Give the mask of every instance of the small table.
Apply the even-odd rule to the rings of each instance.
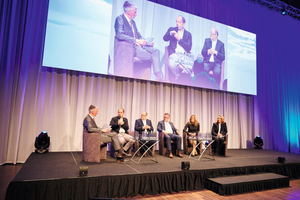
[[[135,152],[131,159],[131,161],[137,164],[139,164],[139,163],[141,160],[150,149],[157,144],[160,140],[148,138],[146,139],[147,138],[144,138],[140,139],[136,139],[141,145]],[[134,158],[136,155],[142,148],[144,149],[144,153],[142,155],[137,162],[136,160],[135,162]],[[154,162],[158,163],[158,161],[154,154],[153,154],[151,159],[150,160]],[[149,147],[146,146],[146,144],[150,141],[154,141],[156,142]]]
[[[189,138],[189,140],[194,140],[198,141],[198,143],[192,151],[189,156],[189,158],[195,160],[199,161],[203,155],[204,153],[214,141],[213,139],[212,141],[212,138],[207,139],[195,138],[197,139]],[[197,149],[197,148],[201,151],[198,151],[202,153],[199,156],[199,158],[193,158],[192,155],[193,151]],[[203,144],[204,146],[203,152],[199,147],[200,144]],[[215,160],[213,153],[212,155],[212,160]],[[209,142],[207,145],[207,141]]]

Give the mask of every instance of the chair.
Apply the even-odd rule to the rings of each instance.
[[[114,75],[121,76],[129,77],[133,77],[150,80],[151,78],[151,61],[143,61],[136,57],[134,57],[135,52],[134,45],[125,41],[121,41],[115,38],[114,43]],[[108,71],[109,73],[109,68]]]
[[[223,88],[224,76],[225,64],[225,60],[221,63],[221,67],[220,80],[220,85],[219,83],[220,86],[221,91]]]
[[[169,62],[169,57],[168,46],[165,46],[165,79],[168,81],[170,81],[170,77]]]
[[[135,150],[136,152],[139,148],[140,147],[139,142],[140,141],[136,140],[134,146],[135,144]],[[155,145],[154,145],[151,150],[152,156],[155,152]],[[136,134],[139,135],[139,132],[138,131],[134,131],[135,139],[136,137],[137,139]],[[142,154],[139,152],[136,154],[139,156]]]
[[[114,157],[118,157],[117,156],[114,149],[113,145],[110,145],[110,156],[116,158]],[[128,131],[128,134],[132,136],[133,136],[133,132],[132,131]],[[131,152],[131,147],[128,151],[128,154],[131,154],[132,150]],[[126,144],[125,142],[124,146]]]
[[[188,155],[192,152],[193,148],[191,145],[189,148],[188,139],[187,141],[188,136],[186,132],[183,132],[183,143],[184,153]],[[200,143],[199,148],[202,149],[202,144],[201,145]],[[199,149],[197,148],[196,150],[199,155]],[[197,142],[198,144],[198,141]]]
[[[101,142],[101,133],[88,133],[87,131],[83,131],[83,161],[88,162],[100,162],[100,159],[106,159],[107,151],[107,145]]]
[[[165,143],[164,134],[161,132],[159,132],[160,143],[158,144],[160,144],[159,148],[159,152],[161,155],[165,155],[167,151],[167,148]],[[172,154],[176,155],[176,149],[177,141],[172,141],[171,139],[171,142]]]
[[[223,144],[225,145],[223,145],[225,149],[224,151],[224,155],[226,158],[227,154],[228,142],[228,134],[226,134],[225,139],[226,137],[226,142],[225,140]],[[209,154],[212,155],[212,151],[213,149],[211,144],[209,147]]]

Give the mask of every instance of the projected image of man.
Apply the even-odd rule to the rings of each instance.
[[[204,61],[204,71],[206,71],[210,77],[214,78],[217,84],[220,86],[221,65],[221,64],[225,59],[225,54],[224,43],[219,40],[218,37],[218,31],[214,28],[212,28],[210,32],[210,38],[206,38],[204,44],[202,51],[202,54],[204,58],[203,63]]]
[[[153,71],[156,77],[156,80],[164,80],[160,63],[160,53],[158,49],[154,48],[154,42],[147,46],[147,42],[142,36],[138,30],[135,21],[133,20],[137,15],[137,7],[133,4],[126,0],[123,5],[124,13],[116,18],[114,27],[115,29],[116,39],[121,41],[125,41],[134,44],[135,56],[136,57],[143,61],[152,61]],[[121,57],[117,59],[122,59]]]
[[[185,52],[190,52],[190,51],[192,47],[192,37],[191,33],[187,31],[184,27],[186,22],[185,18],[182,16],[178,16],[176,19],[176,27],[170,27],[165,34],[163,38],[164,41],[169,41],[168,52],[170,56],[169,57],[169,68],[172,73],[173,74],[169,75],[174,77],[174,79],[173,80],[171,76],[169,81],[174,82],[181,82],[185,83],[191,82],[192,67],[194,66],[190,65],[186,65],[180,64],[180,59],[183,55],[184,57]]]

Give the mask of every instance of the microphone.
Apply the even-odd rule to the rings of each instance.
[[[120,116],[117,116],[118,119],[120,119]]]

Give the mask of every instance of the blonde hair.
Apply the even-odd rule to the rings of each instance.
[[[195,124],[193,125],[198,126],[199,122],[198,121],[196,115],[192,115],[191,116],[189,120],[189,124]],[[193,121],[191,121],[193,116],[194,116],[194,123],[191,122]]]
[[[217,116],[221,118],[221,124],[225,123],[224,118],[222,115],[219,115]],[[215,123],[218,123],[218,119],[217,122]]]

